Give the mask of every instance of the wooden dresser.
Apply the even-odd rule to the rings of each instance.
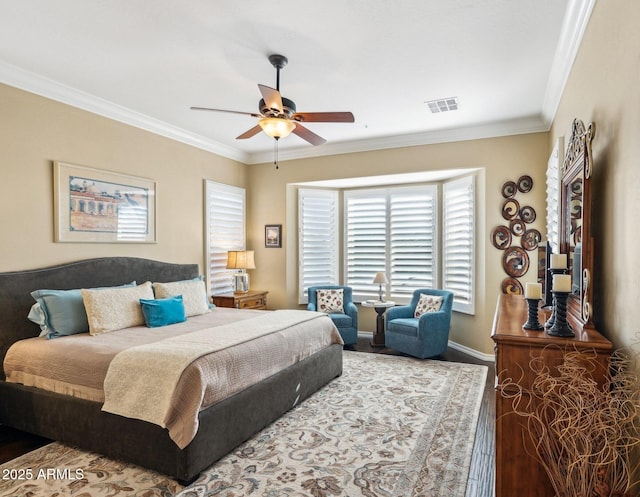
[[[522,325],[527,321],[527,304],[522,295],[500,295],[493,325],[492,338],[495,343],[496,371],[496,497],[553,497],[555,494],[543,468],[527,451],[533,453],[528,436],[524,431],[523,418],[512,412],[512,400],[502,396],[504,378],[510,378],[519,382],[525,389],[531,386],[534,374],[529,367],[530,360],[534,357],[542,357],[552,370],[562,362],[562,349],[595,351],[598,363],[602,369],[594,372],[594,380],[601,381],[607,368],[613,345],[593,328],[582,329],[579,324],[571,321],[576,336],[572,338],[560,338],[550,336],[543,331],[533,331],[523,330]],[[540,323],[545,323],[549,313],[541,310],[539,314]]]
[[[267,309],[267,297],[268,291],[255,291],[251,290],[245,293],[234,293],[214,295],[212,297],[212,302],[215,306],[243,309]]]

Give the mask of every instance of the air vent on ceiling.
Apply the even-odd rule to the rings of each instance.
[[[438,113],[450,111],[458,110],[459,106],[458,97],[450,97],[446,98],[433,100],[425,102],[428,107],[432,113]]]

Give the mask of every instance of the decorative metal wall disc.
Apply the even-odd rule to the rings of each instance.
[[[542,239],[541,233],[536,229],[530,229],[526,231],[522,236],[521,243],[522,247],[526,250],[531,251],[537,248]]]
[[[518,179],[517,184],[517,188],[520,192],[524,193],[528,193],[532,189],[533,185],[533,181],[531,177],[527,175],[523,175]]]
[[[520,219],[517,218],[510,221],[510,229],[513,235],[518,237],[523,235],[523,234],[526,230],[526,226],[524,221]]]
[[[514,219],[519,213],[520,209],[520,205],[518,201],[512,198],[504,200],[502,207],[502,215],[504,219],[509,220]]]
[[[503,250],[511,246],[512,238],[511,232],[509,228],[505,226],[498,226],[492,230],[491,239],[494,247],[498,249]]]
[[[520,217],[525,223],[529,224],[534,222],[536,218],[536,213],[534,209],[530,206],[524,206],[519,210]]]
[[[529,265],[529,257],[525,250],[520,247],[515,246],[509,248],[504,251],[502,259],[502,264],[503,268],[508,275],[515,278],[521,277],[528,271]]]
[[[511,294],[520,295],[524,294],[522,285],[518,279],[512,278],[506,278],[502,283],[502,292],[505,294]]]
[[[502,189],[502,193],[503,197],[508,198],[510,198],[514,196],[517,192],[518,187],[514,181],[508,181],[503,184]]]

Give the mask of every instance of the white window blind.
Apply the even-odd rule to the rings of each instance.
[[[233,292],[232,271],[226,268],[228,250],[245,250],[245,189],[205,180],[205,190],[206,256],[206,267],[208,267],[208,279],[210,295]]]
[[[458,311],[473,314],[474,310],[475,258],[475,183],[473,175],[445,183],[443,189],[443,288],[453,291],[455,295],[453,308]]]
[[[354,300],[359,301],[376,298],[378,286],[372,283],[377,272],[381,271],[387,273],[387,199],[386,191],[382,190],[345,191],[345,204],[344,208],[345,218],[345,284],[352,287]]]
[[[345,262],[346,284],[352,287],[356,301],[377,298],[378,285],[372,283],[376,273],[382,270],[389,279],[389,284],[385,290],[387,296],[400,302],[408,301],[414,289],[421,287],[433,287],[435,283],[436,199],[437,191],[435,186],[427,185],[419,187],[349,191],[345,192],[345,225],[346,235]]]
[[[338,191],[305,189],[300,189],[298,193],[299,215],[299,235],[298,239],[299,251],[299,303],[307,303],[307,288],[314,285],[339,283],[338,264],[339,253],[338,246],[339,235],[338,226],[338,216],[339,200]]]
[[[409,301],[415,288],[437,288],[436,266],[437,190],[435,186],[424,186],[419,188],[405,189],[395,189],[390,192],[390,220],[389,253],[390,294],[391,298],[401,301]]]

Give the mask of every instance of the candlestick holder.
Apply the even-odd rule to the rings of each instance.
[[[538,311],[539,303],[540,299],[536,299],[526,298],[528,306],[528,318],[526,322],[523,326],[523,329],[528,330],[539,331],[544,329],[544,328],[539,321],[538,316]]]
[[[562,292],[554,291],[553,294],[554,300],[553,313],[554,321],[551,327],[547,331],[548,334],[552,336],[563,337],[575,337],[574,333],[566,318],[567,314],[567,301],[569,292]]]
[[[553,297],[552,286],[553,276],[559,274],[566,274],[567,269],[561,268],[549,268],[548,270],[549,276],[546,282],[545,297],[545,301],[543,307],[549,307],[549,306],[553,307]]]

